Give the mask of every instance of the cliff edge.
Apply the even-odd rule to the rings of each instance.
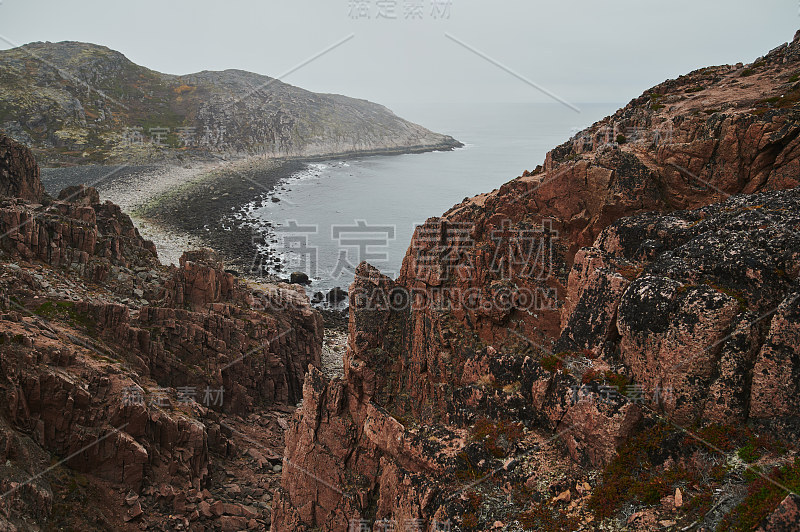
[[[45,197],[31,151],[5,136],[0,136],[0,433],[0,530],[81,529],[85,530],[167,530],[195,525],[233,529],[269,527],[270,514],[267,493],[277,481],[281,460],[279,450],[285,417],[301,399],[303,377],[309,367],[319,367],[323,330],[322,317],[311,308],[301,288],[293,285],[252,285],[224,271],[222,263],[209,249],[184,254],[178,267],[160,265],[153,244],[141,238],[130,218],[111,202],[100,203],[97,190],[81,186],[64,189],[57,199]],[[236,489],[227,486],[235,476]]]
[[[286,436],[286,458],[317,474],[314,478],[285,469],[273,509],[274,530],[343,530],[349,526],[417,526],[419,530],[738,529],[792,530],[798,520],[798,381],[798,210],[800,175],[800,33],[751,64],[708,67],[660,84],[547,154],[544,164],[493,191],[467,200],[416,229],[398,280],[389,279],[364,262],[350,291],[350,327],[344,379],[327,380],[316,370],[306,376],[304,402]]]

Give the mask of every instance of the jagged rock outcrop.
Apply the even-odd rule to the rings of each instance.
[[[668,215],[645,214],[624,219],[604,230],[593,247],[582,254],[583,260],[602,255],[605,261],[602,275],[585,275],[588,265],[577,261],[569,280],[579,298],[570,312],[564,314],[567,326],[558,345],[563,351],[589,351],[603,359],[622,362],[633,380],[650,393],[659,388],[674,391],[658,406],[679,424],[714,423],[741,423],[752,417],[776,422],[796,416],[791,342],[796,335],[797,276],[800,265],[800,234],[796,233],[798,189],[738,197],[694,211],[673,212]],[[633,279],[621,290],[607,290],[596,280],[622,270]],[[583,327],[589,323],[601,321],[604,327]]]
[[[339,95],[313,93],[265,76],[239,70],[207,71],[180,76],[159,73],[134,64],[120,53],[98,45],[75,42],[44,43],[39,42],[0,52],[0,128],[18,140],[32,146],[41,162],[83,164],[87,162],[172,160],[221,154],[254,154],[279,157],[390,153],[443,150],[461,146],[458,141],[399,118],[382,105]]]
[[[39,178],[39,169],[29,149],[10,138],[4,135],[0,135],[0,188],[0,195],[20,198],[35,203],[40,203],[45,196],[44,188]]]
[[[335,457],[319,477],[285,469],[273,514],[274,529],[335,529],[347,515],[375,522],[422,518],[428,531],[434,519],[452,519],[463,531],[492,529],[495,519],[531,527],[575,527],[608,517],[623,495],[608,496],[618,484],[651,496],[676,485],[637,488],[634,465],[618,465],[645,445],[633,437],[666,419],[675,430],[649,459],[666,479],[676,462],[708,479],[710,468],[698,454],[695,439],[676,447],[681,427],[743,426],[747,422],[770,436],[797,441],[796,349],[789,347],[795,335],[799,243],[795,235],[800,184],[800,38],[771,52],[750,65],[709,67],[652,88],[620,110],[550,152],[543,165],[492,192],[465,201],[416,230],[397,281],[362,263],[350,290],[350,339],[341,382],[309,374],[304,405],[287,434],[287,460],[303,460],[307,471],[321,471],[313,456]],[[564,453],[588,471],[604,469],[602,482],[586,473],[566,475],[560,482],[536,477],[537,468],[551,471],[562,458],[533,459],[530,453],[547,448],[541,441],[556,440]],[[386,443],[408,441],[412,434],[428,433],[430,445],[423,455],[440,467],[434,476],[406,463],[408,453]],[[368,412],[385,411],[396,423],[367,423]],[[654,517],[632,516],[626,526],[657,526]],[[451,459],[436,459],[435,449],[452,449]],[[595,487],[605,500],[584,501]],[[661,500],[663,506],[675,512],[676,498]]]
[[[100,201],[99,192],[94,188],[82,184],[80,185],[70,186],[60,191],[58,200],[74,203],[78,203],[82,205],[89,206],[101,203]]]
[[[228,416],[258,417],[268,408],[290,408],[302,399],[302,382],[308,367],[319,367],[323,329],[322,317],[311,308],[305,295],[289,284],[254,286],[224,271],[222,262],[209,249],[185,253],[178,268],[161,266],[152,243],[142,239],[128,216],[110,202],[102,203],[93,187],[72,187],[44,205],[20,197],[0,196],[0,397],[0,457],[5,465],[0,478],[0,528],[27,530],[26,519],[37,518],[42,524],[63,511],[63,501],[54,500],[48,455],[63,457],[65,466],[122,491],[129,501],[158,496],[184,521],[187,489],[196,502],[215,498],[200,493],[213,486],[221,463],[238,452]],[[208,515],[192,514],[191,520],[224,521],[223,527],[265,527],[270,514],[227,503]],[[1,189],[29,196],[42,189],[30,151],[0,136],[0,145],[13,145],[12,155],[21,154],[21,163],[12,161],[10,168],[26,167],[28,182],[0,180]],[[131,502],[124,520],[143,520],[142,502]],[[122,526],[120,513],[109,526]],[[264,457],[257,468],[273,466]]]

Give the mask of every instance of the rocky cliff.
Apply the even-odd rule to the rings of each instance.
[[[315,478],[285,470],[273,510],[274,530],[342,530],[352,523],[455,530],[696,529],[700,528],[790,530],[779,523],[797,522],[798,454],[800,360],[797,353],[798,210],[800,175],[800,35],[751,64],[711,67],[662,83],[547,154],[544,164],[489,193],[468,199],[416,230],[397,281],[362,263],[350,292],[350,332],[343,379],[328,380],[314,370],[306,377],[304,402],[286,436],[286,458],[316,472]]]
[[[39,178],[39,170],[30,150],[5,136],[1,136],[0,141],[0,185],[0,195],[10,197],[16,197],[36,203],[41,201],[45,196],[44,188]]]
[[[321,315],[311,309],[301,288],[293,285],[252,285],[224,271],[221,262],[208,250],[183,254],[179,268],[160,265],[153,244],[142,239],[129,217],[111,202],[100,203],[96,190],[82,186],[64,189],[57,200],[43,196],[38,170],[29,150],[4,136],[0,141],[0,326],[0,530],[35,530],[61,528],[84,530],[134,529],[217,528],[232,530],[269,526],[268,493],[280,467],[280,455],[269,450],[280,443],[282,417],[301,399],[303,378],[309,366],[319,366],[323,328]],[[89,504],[98,511],[90,517],[74,509]]]
[[[37,158],[48,163],[117,162],[140,162],[196,156],[244,154],[289,157],[381,153],[400,153],[453,148],[462,145],[451,137],[440,135],[402,119],[381,105],[339,95],[313,93],[265,76],[242,71],[203,72],[181,76],[164,74],[136,65],[120,53],[101,46],[76,42],[34,43],[0,52],[0,128],[33,148]]]

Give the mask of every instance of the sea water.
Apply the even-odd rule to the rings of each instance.
[[[311,292],[325,292],[336,286],[346,289],[353,280],[355,267],[364,259],[392,278],[398,274],[415,227],[431,217],[440,215],[467,197],[490,191],[544,162],[547,151],[568,140],[578,131],[612,113],[619,107],[619,103],[579,105],[580,113],[557,103],[549,104],[504,103],[500,104],[425,104],[397,106],[393,109],[398,115],[438,132],[450,135],[464,143],[464,147],[453,151],[389,156],[378,156],[316,162],[284,180],[270,193],[243,207],[239,216],[264,233],[265,243],[280,260],[282,272],[302,271],[312,279]]]

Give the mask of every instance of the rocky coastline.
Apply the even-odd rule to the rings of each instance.
[[[707,67],[658,85],[549,152],[542,164],[492,191],[467,199],[417,228],[396,280],[363,261],[348,292],[347,335],[333,330],[338,320],[314,310],[302,286],[273,279],[248,279],[211,249],[188,250],[172,265],[160,262],[157,244],[144,237],[132,218],[95,188],[73,183],[57,192],[45,190],[33,150],[0,133],[0,530],[214,530],[333,531],[352,530],[496,531],[561,530],[696,530],[790,532],[800,529],[800,34],[752,63]],[[238,255],[244,234],[226,230],[225,213],[261,188],[268,189],[298,161],[259,165],[244,159],[226,167],[160,174],[149,184],[132,172],[117,190],[126,209],[205,243],[199,230],[216,218],[220,251]]]
[[[62,187],[95,184],[101,197],[121,206],[130,215],[140,232],[155,243],[161,260],[168,264],[177,264],[182,251],[210,247],[221,255],[230,269],[242,276],[258,281],[288,281],[291,273],[282,265],[266,231],[261,231],[237,215],[243,205],[269,201],[277,186],[306,168],[309,163],[369,156],[388,156],[450,150],[462,146],[458,141],[435,146],[421,146],[409,148],[389,148],[367,152],[335,153],[317,157],[272,158],[258,157],[236,157],[229,161],[201,161],[140,166],[136,165],[98,165],[43,169],[43,184],[55,195]],[[313,301],[327,312],[330,306],[325,294]]]
[[[204,521],[222,530],[263,529],[270,526],[271,494],[283,465],[280,450],[286,417],[301,400],[302,378],[309,367],[321,367],[323,318],[311,308],[300,286],[284,284],[256,284],[233,276],[210,249],[183,253],[178,265],[161,265],[153,242],[143,239],[130,218],[112,202],[102,202],[96,189],[79,185],[63,189],[56,199],[45,192],[31,150],[0,135],[0,236],[0,435],[0,529],[9,530],[60,528],[84,530],[176,529]],[[74,508],[92,506],[91,515]]]
[[[362,262],[350,291],[350,323],[343,378],[329,378],[314,369],[305,377],[304,401],[287,430],[285,457],[321,474],[313,479],[285,471],[273,507],[273,530],[343,530],[350,526],[421,526],[423,530],[797,530],[800,522],[798,375],[798,186],[800,182],[800,34],[752,63],[704,68],[656,86],[547,154],[544,163],[491,192],[467,199],[417,229],[397,280]]]
[[[404,120],[380,104],[335,94],[318,94],[295,87],[273,78],[239,70],[206,71],[180,76],[160,73],[135,64],[119,52],[95,44],[67,41],[55,43],[33,43],[0,52],[0,72],[4,81],[0,89],[0,127],[10,136],[32,148],[40,163],[52,165],[103,163],[142,165],[244,157],[297,158],[408,153],[459,147],[459,141]],[[107,96],[98,100],[84,90],[89,85]],[[28,58],[37,57],[40,62],[30,66]],[[64,79],[59,73],[75,73]]]

